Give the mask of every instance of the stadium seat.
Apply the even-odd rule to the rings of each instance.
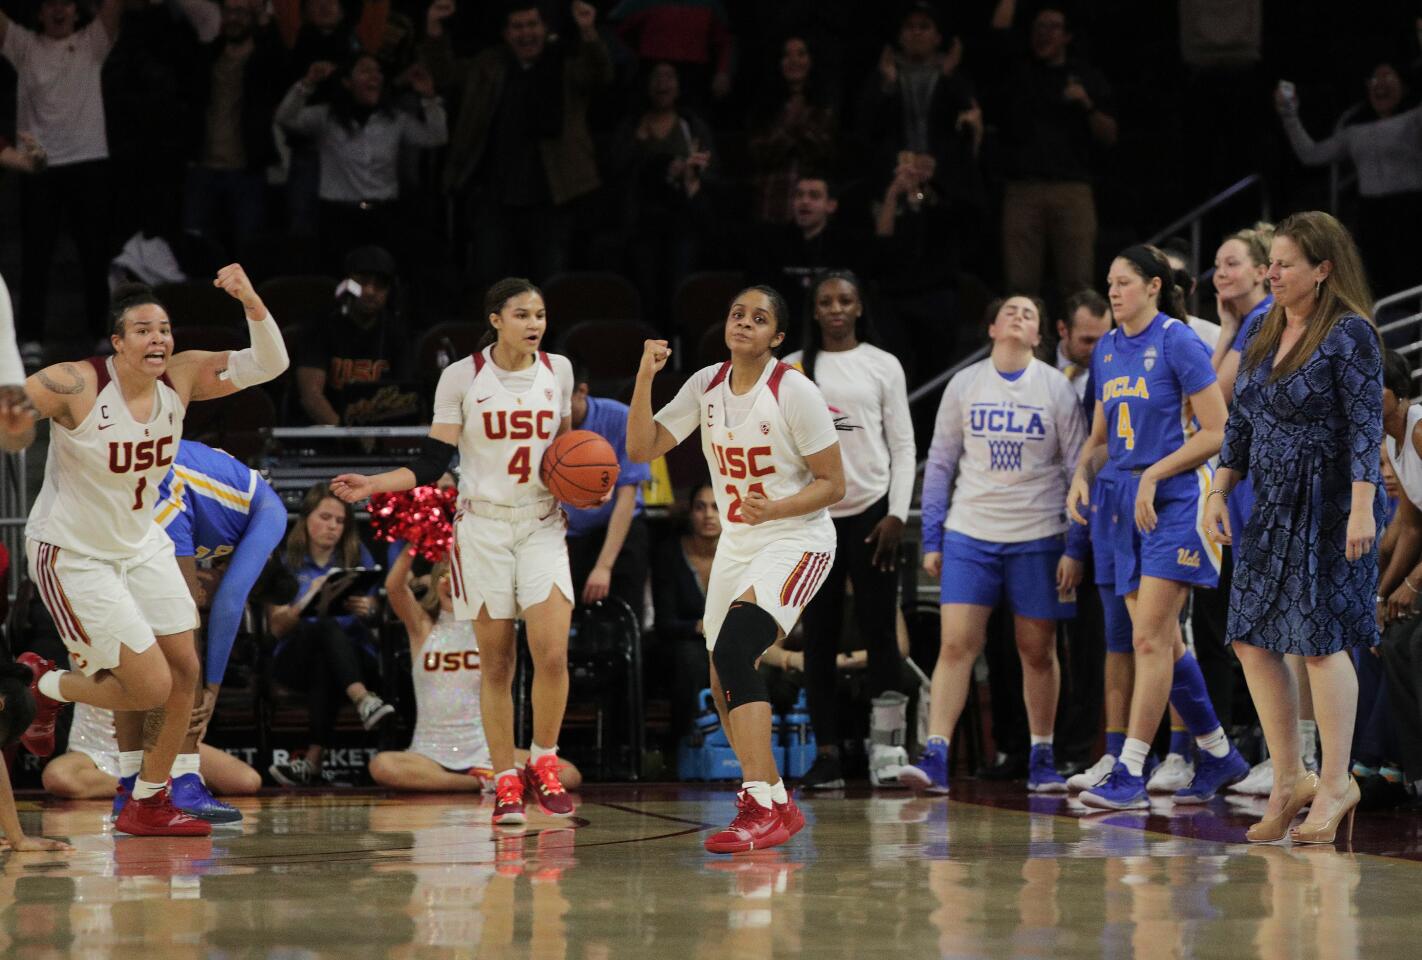
[[[432,385],[437,381],[444,367],[449,363],[467,356],[475,351],[482,336],[488,328],[483,322],[449,321],[434,325],[423,333],[417,342],[411,359],[411,375],[413,379]]]
[[[265,281],[258,288],[258,293],[276,320],[284,326],[299,324],[314,324],[324,319],[334,309],[335,303],[334,291],[338,281],[326,275],[312,274],[308,275],[281,277]]]
[[[613,319],[642,320],[642,307],[640,297],[635,287],[617,272],[563,272],[549,278],[542,286],[551,330],[567,330],[576,324],[588,320]]]
[[[673,326],[685,345],[697,344],[702,333],[709,326],[718,325],[724,321],[730,301],[745,285],[745,275],[738,271],[713,271],[690,274],[681,284],[675,294],[673,304]]]
[[[607,387],[635,376],[639,367],[645,340],[657,337],[657,332],[641,321],[604,319],[583,321],[568,329],[559,338],[555,350],[572,358],[576,364],[585,368],[592,381]]]
[[[262,431],[277,425],[277,409],[272,399],[265,391],[248,389],[227,396],[191,404],[185,413],[184,436],[223,450],[240,460],[249,461],[261,453],[266,445]]]
[[[158,285],[154,292],[166,308],[173,327],[204,326],[228,326],[245,329],[245,316],[242,306],[226,293],[214,286],[210,280],[189,280],[184,282]]]

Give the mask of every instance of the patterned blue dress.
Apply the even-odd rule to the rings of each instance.
[[[1374,515],[1380,534],[1385,518],[1385,498],[1379,469],[1382,435],[1381,352],[1375,328],[1363,318],[1349,314],[1340,319],[1315,354],[1297,370],[1271,384],[1269,359],[1240,374],[1220,456],[1221,466],[1252,476],[1257,503],[1242,533],[1235,531],[1237,549],[1227,625],[1227,641],[1242,641],[1273,652],[1318,656],[1379,642],[1374,609],[1379,566],[1377,547],[1354,563],[1346,559],[1346,533],[1354,481],[1375,483]]]

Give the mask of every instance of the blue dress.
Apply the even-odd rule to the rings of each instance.
[[[1270,359],[1240,374],[1220,456],[1221,465],[1252,477],[1256,502],[1242,533],[1236,531],[1237,554],[1227,622],[1227,638],[1280,653],[1320,656],[1379,642],[1374,609],[1379,566],[1377,547],[1354,563],[1346,559],[1346,542],[1353,481],[1375,484],[1374,515],[1380,534],[1386,513],[1380,473],[1382,433],[1381,352],[1375,327],[1351,313],[1341,318],[1318,349],[1298,370],[1270,383]]]

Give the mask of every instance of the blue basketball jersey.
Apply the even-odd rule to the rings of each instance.
[[[1141,471],[1177,450],[1186,441],[1187,429],[1184,407],[1186,399],[1216,381],[1208,346],[1185,323],[1158,313],[1145,330],[1132,337],[1119,328],[1109,331],[1096,345],[1091,363],[1097,401],[1102,404],[1106,422],[1109,459],[1107,470]]]
[[[257,473],[228,454],[196,441],[184,439],[181,444],[172,469],[160,486],[154,517],[174,542],[178,556],[193,556],[200,560],[220,557],[232,552],[248,527],[254,498],[261,480]]]

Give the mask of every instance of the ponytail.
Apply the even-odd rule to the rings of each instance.
[[[1126,260],[1144,280],[1159,279],[1161,284],[1157,300],[1157,311],[1184,322],[1188,322],[1185,295],[1165,254],[1157,247],[1147,244],[1138,244],[1127,248],[1118,254],[1116,258]]]

